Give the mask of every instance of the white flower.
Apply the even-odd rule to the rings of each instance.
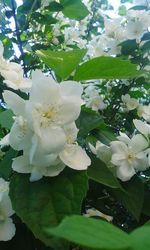
[[[2,44],[0,41],[0,73],[5,79],[3,82],[9,87],[15,89],[15,90],[19,89],[26,92],[27,91],[30,89],[32,84],[30,79],[24,78],[23,75],[23,71],[20,65],[16,63],[7,61],[3,58],[3,51],[4,49]]]
[[[10,218],[8,218],[14,214],[14,211],[13,211],[10,199],[8,195],[9,189],[9,184],[6,182],[1,178],[0,179],[0,241],[7,241],[12,239],[15,234],[16,228],[15,230],[15,226],[13,223],[12,219]]]
[[[138,102],[135,98],[131,98],[129,94],[125,94],[127,95],[122,95],[121,100],[122,98],[123,103],[125,104],[127,109],[130,111],[136,109],[138,106]]]
[[[77,136],[78,130],[76,127],[75,123],[71,123],[73,124],[65,125],[64,129],[66,134],[67,142],[64,149],[59,155],[60,159],[69,167],[76,170],[85,170],[91,164],[91,160],[90,159],[87,155],[85,151],[76,143],[75,142]]]
[[[133,136],[132,139],[127,141],[126,137],[123,142],[123,137],[122,136],[122,141],[114,141],[110,143],[112,152],[112,156],[111,163],[118,167],[117,168],[116,173],[118,178],[124,181],[130,180],[130,179],[136,172],[137,171],[142,171],[147,169],[148,165],[148,163],[146,155],[144,151],[148,146],[148,141],[141,135],[140,134]]]
[[[60,85],[53,80],[52,78],[44,76],[41,72],[37,71],[33,74],[33,86],[30,92],[30,98],[26,106],[26,111],[30,125],[32,129],[40,139],[40,142],[44,152],[47,154],[52,153],[58,153],[63,150],[63,148],[66,142],[66,137],[63,128],[63,126],[72,122],[77,119],[80,113],[80,107],[82,102],[81,95],[83,90],[81,84],[74,82],[70,81],[62,82]]]
[[[125,31],[126,31],[126,35],[127,39],[136,39],[138,41],[142,38],[143,34],[145,29],[144,30],[144,25],[139,21],[138,20],[134,22],[133,21],[129,21],[127,24]]]

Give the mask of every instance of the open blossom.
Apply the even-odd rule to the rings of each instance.
[[[76,143],[77,133],[77,129],[74,122],[78,117],[80,113],[80,107],[83,102],[81,98],[82,92],[83,90],[81,84],[72,81],[68,81],[58,84],[50,77],[46,77],[39,71],[35,71],[33,75],[33,84],[30,93],[29,100],[26,101],[11,91],[4,91],[3,97],[8,107],[12,109],[15,115],[15,120],[8,137],[9,139],[9,145],[16,150],[23,150],[23,155],[14,159],[12,167],[15,171],[22,173],[31,173],[30,180],[33,181],[37,180],[45,176],[57,176],[65,167],[65,165],[74,169],[81,170],[86,169],[90,164],[90,160],[85,151]]]
[[[121,98],[127,109],[129,111],[136,109],[138,106],[138,102],[135,98],[131,98],[129,94],[125,94],[127,95],[122,95],[122,97]]]
[[[123,181],[125,181],[130,180],[132,176],[137,172],[135,171],[142,171],[146,170],[148,166],[148,162],[147,157],[145,151],[149,145],[147,140],[142,135],[138,134],[134,135],[131,139],[126,136],[123,136],[119,137],[120,141],[114,141],[110,143],[111,148],[112,152],[112,156],[111,160],[112,164],[116,166],[117,167],[116,172],[117,177]]]
[[[14,226],[12,219],[9,217],[11,216],[15,213],[14,212],[12,208],[11,202],[8,194],[9,190],[9,183],[5,181],[1,178],[0,179],[0,241],[6,241],[10,240],[14,237],[16,229],[15,228],[15,224]]]
[[[101,95],[100,97],[99,91],[94,87],[96,86],[88,86],[85,90],[84,100],[85,100],[86,107],[90,108],[95,111],[102,110],[103,110],[108,106],[104,103],[103,98]]]
[[[26,92],[27,91],[31,88],[31,80],[23,77],[23,71],[20,65],[14,62],[10,62],[5,60],[3,57],[3,52],[4,50],[2,42],[0,40],[0,74],[4,77],[4,81],[3,82],[9,87],[16,90],[19,89]]]

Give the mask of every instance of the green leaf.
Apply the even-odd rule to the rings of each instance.
[[[82,49],[83,50],[77,49],[70,51],[59,51],[43,50],[37,51],[38,56],[42,59],[45,64],[49,67],[63,80],[69,77],[72,72],[76,69],[79,63],[82,59],[84,56],[86,52],[86,50]]]
[[[137,65],[133,64],[129,61],[120,59],[121,58],[105,57],[96,57],[98,58],[91,59],[91,60],[84,63],[80,66],[79,67],[76,72],[74,78],[74,80],[80,81],[81,80],[100,79],[126,79],[135,77],[141,74],[141,72],[137,70]]]
[[[42,228],[57,226],[66,215],[76,214],[80,214],[82,200],[86,194],[87,188],[87,177],[85,171],[74,171],[71,170],[67,171],[63,171],[63,173],[58,176],[54,178],[44,178],[37,182],[29,182],[29,175],[16,174],[12,177],[10,185],[10,195],[12,202],[13,207],[17,214],[22,220],[31,230],[34,233],[35,237],[43,241],[46,245],[53,246],[54,242],[53,243],[54,239],[48,238],[44,232]]]
[[[86,108],[82,108],[80,115],[77,121],[76,122],[77,128],[78,126],[79,131],[78,135],[81,136],[87,136],[90,131],[94,129],[98,128],[103,121],[101,116],[97,113],[91,110]]]
[[[12,172],[12,167],[11,169],[13,157],[14,158],[17,156],[18,152],[13,150],[14,149],[11,149],[7,152],[6,153],[3,159],[0,163],[0,177],[1,177],[7,180],[11,176]]]
[[[125,183],[124,188],[126,192],[127,193],[120,191],[122,190],[113,190],[113,191],[116,196],[129,211],[135,218],[138,221],[140,217],[143,205],[144,199],[144,186],[141,180],[136,176],[134,176],[131,180]]]
[[[150,249],[150,226],[146,223],[145,225],[133,231],[130,235],[131,242],[132,248],[130,249],[135,250],[146,250]]]
[[[118,180],[117,179],[109,169],[104,162],[103,162],[94,156],[90,155],[91,161],[92,162],[90,167],[88,169],[88,174],[89,178],[99,183],[103,184],[112,188],[117,188],[122,189],[122,188]]]
[[[60,0],[60,4],[65,8],[62,11],[64,15],[72,19],[79,20],[80,20],[86,17],[89,13],[89,12],[85,5],[83,4],[81,0]]]
[[[47,233],[47,234],[56,236],[75,243],[82,246],[90,248],[99,250],[122,249],[127,249],[129,246],[129,237],[127,234],[116,227],[102,220],[99,220],[88,218],[81,216],[72,216],[65,218],[59,226],[55,228],[46,229]]]
[[[3,128],[10,129],[11,129],[11,127],[14,121],[12,117],[13,117],[13,114],[11,110],[4,110],[6,111],[2,111],[0,114],[0,124]]]

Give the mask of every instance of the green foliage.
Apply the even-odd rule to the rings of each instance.
[[[50,246],[54,244],[53,240],[47,237],[43,229],[46,227],[53,227],[57,225],[67,215],[76,214],[80,214],[81,207],[81,203],[86,194],[87,188],[87,179],[86,172],[70,171],[64,171],[62,174],[54,178],[45,178],[40,181],[33,183],[29,181],[29,175],[16,174],[11,178],[10,189],[10,196],[12,201],[13,207],[18,215],[27,226],[31,229],[35,236],[46,244]],[[63,246],[59,249],[64,249]]]
[[[80,62],[84,56],[86,52],[86,50],[82,49],[84,50],[75,49],[77,50],[72,50],[67,52],[63,51],[53,51],[49,50],[43,51],[45,50],[37,51],[38,56],[43,60],[45,64],[49,67],[63,80],[64,80],[69,77],[71,73],[75,70]]]
[[[137,70],[137,65],[132,64],[130,61],[119,59],[121,58],[105,57],[96,57],[98,58],[91,59],[91,60],[84,63],[80,66],[79,67],[76,72],[74,78],[74,80],[80,81],[81,80],[100,79],[126,79],[135,77],[141,74],[141,72]]]
[[[76,122],[77,128],[78,126],[79,131],[78,135],[81,136],[87,136],[89,132],[93,130],[94,129],[98,128],[103,121],[101,116],[97,113],[96,112],[84,107],[81,112],[79,117]]]
[[[19,152],[14,151],[13,149],[9,149],[6,153],[3,159],[2,161],[1,159],[0,166],[0,177],[1,177],[7,180],[9,179],[12,173],[12,167],[11,169],[12,163],[12,159],[16,157],[18,153]]]
[[[86,7],[82,2],[81,0],[60,0],[61,5],[64,7],[63,11],[62,11],[65,16],[71,18],[71,19],[80,20],[86,17],[89,13],[88,9]]]
[[[4,110],[6,111],[1,111],[0,116],[0,124],[3,128],[10,129],[14,121],[13,118],[13,114],[11,110]]]
[[[120,190],[113,190],[113,193],[116,195],[117,199],[121,201],[122,203],[128,210],[136,219],[138,221],[140,217],[143,205],[144,199],[144,186],[142,182],[139,178],[135,176],[129,181],[125,183],[124,188],[126,191],[126,193]]]
[[[90,155],[91,161],[92,162],[91,165],[88,170],[88,174],[89,178],[97,182],[105,185],[112,188],[117,188],[121,189],[122,188],[118,180],[117,179],[110,170],[105,164],[105,163],[100,160],[94,156]]]
[[[46,229],[47,234],[56,236],[67,240],[75,243],[82,246],[87,247],[91,249],[104,250],[102,249],[109,250],[126,249],[130,246],[129,237],[128,235],[116,227],[102,220],[98,220],[89,218],[87,218],[80,216],[72,216],[64,219],[60,225],[58,227],[50,229]]]

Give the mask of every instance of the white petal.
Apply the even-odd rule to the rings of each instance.
[[[43,176],[48,176],[53,177],[59,175],[59,173],[63,171],[65,167],[65,165],[61,162],[59,161],[61,160],[56,160],[53,164],[53,165],[48,166],[44,168],[42,168],[40,172],[41,172]]]
[[[59,122],[59,123],[63,125],[74,122],[79,116],[80,112],[80,104],[77,102],[73,102],[66,100],[64,100],[60,108],[58,116]]]
[[[91,160],[90,159],[86,153],[80,146],[76,145],[67,145],[64,151],[62,151],[59,155],[61,160],[69,167],[76,170],[83,170],[87,169],[87,167],[91,164]]]
[[[38,170],[38,169],[35,168],[37,167],[33,168],[31,173],[30,178],[30,180],[29,178],[30,182],[32,182],[40,180],[43,176],[42,175]]]
[[[27,126],[26,128],[22,123],[23,127],[19,124],[19,119],[18,121],[17,117],[11,129],[9,137],[9,142],[12,148],[14,148],[16,150],[21,150],[25,149],[29,147],[31,143],[32,133]]]
[[[124,133],[120,132],[120,136],[117,137],[118,140],[124,142],[125,144],[129,144],[129,143],[131,139]]]
[[[3,223],[0,223],[0,241],[6,241],[10,240],[14,237],[16,230],[15,225],[14,225],[12,220],[11,218],[7,218]]]
[[[64,132],[62,128],[60,127],[49,127],[41,129],[41,133],[40,140],[41,148],[45,154],[50,154],[52,153],[56,154],[63,150],[64,146],[66,142],[66,137]]]
[[[133,136],[129,145],[129,148],[131,145],[132,150],[136,153],[140,152],[147,148],[149,144],[147,140],[145,139],[143,135],[139,134]]]
[[[32,73],[33,81],[32,87],[30,93],[30,100],[39,103],[46,103],[50,104],[52,103],[57,104],[55,103],[59,102],[60,96],[60,91],[59,84],[58,84],[54,81],[52,77],[48,76],[50,77],[45,76],[43,73],[38,70]]]
[[[122,153],[124,154],[128,152],[128,147],[127,146],[124,142],[118,141],[114,141],[110,143],[111,149],[113,153],[123,154]]]
[[[10,133],[8,134],[0,140],[0,146],[3,147],[10,145],[9,144],[9,137]]]
[[[150,133],[150,125],[145,123],[146,122],[142,122],[141,120],[134,119],[133,122],[137,130],[141,133],[147,137]]]
[[[15,115],[23,115],[25,112],[25,100],[21,98],[21,97],[14,93],[10,91],[6,90],[5,90],[3,94],[4,101],[6,102],[9,108],[13,111]]]
[[[116,173],[118,178],[123,181],[127,181],[131,179],[134,174],[135,176],[135,172],[134,168],[133,168],[130,166],[124,164],[124,165],[121,166],[117,168],[117,172]]]
[[[69,124],[68,124],[64,126],[64,130],[67,140],[68,143],[70,144],[74,143],[75,139],[76,140],[79,129],[77,128],[75,123],[71,123]]]
[[[14,209],[13,211],[12,206],[10,198],[7,192],[5,193],[4,194],[0,203],[0,211],[4,211],[5,216],[9,217],[10,216],[14,214]]]
[[[73,81],[63,81],[65,82],[61,82],[60,85],[61,95],[68,98],[74,98],[75,101],[77,98],[78,102],[80,101],[80,103],[82,103],[81,96],[83,92],[83,88],[81,84],[77,82]]]
[[[14,159],[13,158],[12,168],[13,170],[19,173],[31,173],[32,168],[31,167],[29,161],[29,157],[27,155],[23,155],[18,157]]]

